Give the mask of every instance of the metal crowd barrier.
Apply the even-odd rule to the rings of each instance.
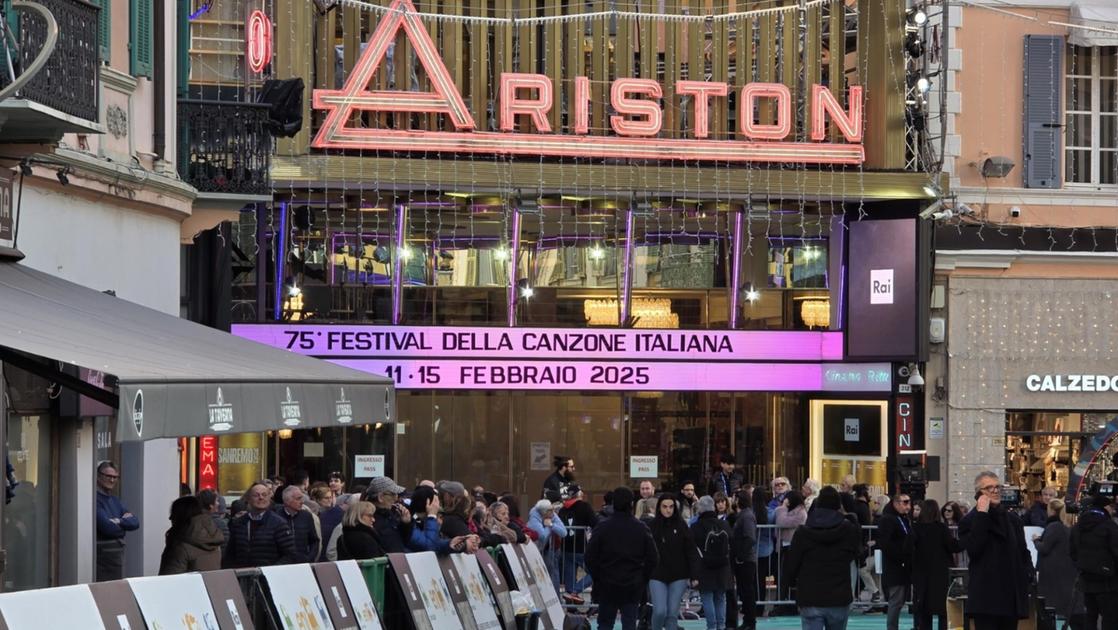
[[[586,610],[591,600],[592,580],[586,573],[582,546],[577,541],[580,532],[590,535],[585,527],[567,526],[568,534],[559,548],[544,553],[555,587],[560,593],[578,596],[582,601],[564,599],[564,606],[573,610]],[[782,546],[781,533],[788,539],[795,528],[781,528],[771,524],[758,526],[758,537],[768,535],[773,542],[771,555],[758,558],[757,573],[754,582],[756,588],[751,600],[759,607],[766,607],[770,612],[783,610],[792,612],[795,602],[784,579],[784,562],[780,550]],[[861,565],[850,570],[855,609],[866,609],[885,605],[886,596],[881,588],[881,576],[875,562],[874,543],[877,526],[863,526],[862,530],[867,550],[867,557]],[[954,560],[954,566],[966,567],[966,554],[961,552]],[[737,593],[739,602],[749,601],[746,593]],[[881,593],[881,602],[871,602],[874,592]]]

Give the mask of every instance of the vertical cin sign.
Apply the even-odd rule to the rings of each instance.
[[[218,453],[218,437],[209,435],[200,437],[198,442],[199,443],[198,489],[217,489]]]
[[[262,10],[254,10],[248,17],[246,28],[246,63],[252,72],[261,73],[271,61],[273,49],[272,42],[272,22]]]
[[[914,437],[914,414],[912,397],[907,395],[903,395],[896,398],[895,416],[896,428],[896,443],[898,452],[908,451],[913,449]]]

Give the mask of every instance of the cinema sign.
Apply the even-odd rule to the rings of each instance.
[[[497,108],[499,132],[480,131],[411,0],[393,0],[342,89],[315,89],[312,107],[326,112],[325,120],[312,144],[313,148],[357,149],[573,157],[744,162],[783,162],[813,164],[860,164],[864,159],[862,140],[863,109],[861,85],[849,88],[849,108],[844,110],[828,87],[813,84],[808,105],[810,114],[809,142],[787,141],[793,130],[793,99],[787,85],[771,83],[748,83],[741,88],[737,101],[740,107],[738,140],[709,140],[709,115],[712,99],[728,97],[731,88],[726,82],[678,80],[675,93],[693,98],[693,138],[658,138],[663,122],[662,87],[655,79],[619,78],[611,83],[608,95],[614,113],[607,122],[615,136],[590,136],[590,78],[575,76],[568,109],[574,119],[567,134],[552,129],[547,117],[553,106],[556,86],[546,74],[502,73],[499,78]],[[434,89],[429,92],[367,89],[370,82],[402,28]],[[350,127],[348,123],[361,112],[443,113],[455,131],[437,131]],[[776,122],[758,123],[753,115],[755,105],[769,101]],[[826,142],[828,118],[846,143]],[[517,125],[525,116],[537,133],[515,132]]]

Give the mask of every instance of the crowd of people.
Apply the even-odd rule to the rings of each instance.
[[[305,473],[255,482],[229,509],[213,489],[183,496],[172,503],[160,574],[289,563],[371,558],[406,552],[467,553],[504,543],[536,543],[548,564],[554,589],[571,606],[597,606],[598,628],[609,630],[620,615],[622,628],[676,628],[687,590],[697,591],[708,630],[753,629],[763,614],[799,614],[805,630],[844,629],[853,603],[885,610],[887,630],[897,630],[905,603],[912,601],[916,630],[946,629],[947,597],[952,568],[967,568],[966,614],[976,630],[1009,630],[1028,614],[1032,585],[1074,630],[1118,627],[1118,529],[1109,497],[1093,496],[1076,519],[1055,493],[1045,492],[1027,512],[1001,506],[1001,486],[995,473],[983,472],[975,481],[975,506],[960,502],[913,501],[908,494],[871,495],[869,487],[850,476],[834,487],[808,479],[796,490],[786,477],[776,477],[766,486],[748,484],[727,455],[699,495],[693,482],[682,483],[678,491],[659,491],[649,479],[605,493],[600,510],[591,506],[576,479],[575,461],[561,456],[526,515],[513,494],[500,495],[454,481],[424,481],[409,491],[386,476],[372,479],[367,486],[349,487],[341,472],[313,485]],[[138,522],[110,492],[118,474],[111,463],[99,470],[98,539],[119,539]],[[1035,569],[1026,546],[1024,525],[1040,523],[1045,529],[1033,539],[1040,559]]]

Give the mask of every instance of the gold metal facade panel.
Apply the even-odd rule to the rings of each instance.
[[[846,103],[845,87],[857,82],[866,86],[866,169],[902,169],[904,154],[903,78],[898,82],[889,61],[901,58],[903,8],[900,0],[886,0],[885,4],[859,3],[872,16],[860,22],[856,50],[846,48],[844,2],[726,21],[681,21],[634,18],[584,19],[576,17],[588,11],[650,11],[659,7],[630,1],[570,3],[517,0],[414,0],[418,12],[488,18],[551,17],[565,20],[535,24],[481,23],[422,19],[480,131],[491,131],[496,123],[499,78],[506,71],[548,75],[554,86],[554,104],[547,117],[553,133],[573,134],[575,76],[590,77],[590,134],[611,135],[610,81],[626,76],[658,80],[663,88],[664,123],[659,138],[694,138],[695,103],[675,91],[680,79],[724,81],[736,92],[749,81],[785,83],[793,95],[794,126],[789,140],[804,140],[810,125],[810,89],[815,82],[829,85],[841,103]],[[527,174],[530,188],[537,174],[546,186],[574,183],[617,188],[617,175],[639,167],[645,174],[629,177],[663,189],[661,182],[730,182],[719,190],[754,190],[760,181],[798,188],[801,182],[832,182],[843,187],[820,193],[827,198],[861,198],[863,182],[883,182],[868,193],[872,198],[913,178],[887,178],[868,172],[813,173],[814,167],[772,165],[773,173],[757,167],[641,162],[641,166],[542,164],[531,158],[475,158],[433,154],[399,157],[367,149],[356,180],[399,188],[418,172],[477,187],[526,186],[505,174]],[[383,14],[346,6],[322,17],[294,0],[277,0],[277,77],[302,76],[308,83],[303,130],[294,138],[277,143],[280,156],[316,155],[309,142],[324,116],[309,109],[312,88],[336,88],[351,71]],[[391,68],[386,59],[371,80],[368,89],[430,91],[431,84],[402,31],[397,36]],[[442,114],[376,113],[353,116],[348,126],[438,131],[450,129]],[[663,11],[680,15],[715,15],[754,8],[737,0],[665,0]],[[736,139],[740,114],[727,98],[710,98],[710,138]],[[320,170],[315,157],[275,163],[274,175],[280,188],[287,182],[311,182]],[[345,156],[332,152],[328,172],[349,173],[355,153]],[[775,112],[768,99],[761,99],[756,117],[761,124],[773,122]],[[517,131],[532,133],[535,127],[527,116],[517,118]],[[341,46],[342,67],[335,67],[335,46]],[[917,184],[901,197],[922,197]]]

